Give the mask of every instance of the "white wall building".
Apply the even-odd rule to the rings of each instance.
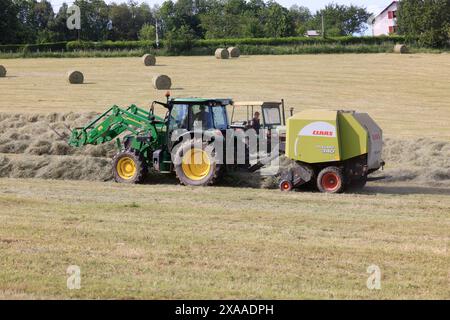
[[[382,12],[373,19],[372,24],[372,30],[373,36],[388,35],[397,33],[397,12],[399,1],[393,1],[389,6],[385,8]]]

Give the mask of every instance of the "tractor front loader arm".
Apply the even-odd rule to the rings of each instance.
[[[90,144],[96,145],[108,142],[112,140],[121,134],[127,131],[136,136],[140,135],[144,135],[148,137],[153,141],[157,139],[156,123],[161,124],[163,120],[154,116],[148,112],[134,105],[132,105],[125,110],[115,105],[102,114],[84,127],[78,127],[73,129],[68,142],[70,146],[79,147]]]

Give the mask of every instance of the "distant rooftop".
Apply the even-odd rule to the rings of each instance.
[[[307,30],[304,35],[304,36],[311,37],[315,37],[320,36],[320,32],[316,30]]]

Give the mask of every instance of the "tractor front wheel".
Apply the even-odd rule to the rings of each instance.
[[[342,170],[334,166],[330,166],[325,168],[321,170],[317,178],[317,186],[319,190],[324,193],[340,193],[344,191],[345,185]]]
[[[146,168],[145,163],[140,155],[136,152],[128,150],[117,153],[113,160],[113,175],[116,182],[123,183],[140,183],[144,180],[146,172]]]

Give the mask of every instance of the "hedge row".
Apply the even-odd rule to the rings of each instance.
[[[66,47],[68,51],[87,50],[124,50],[145,49],[149,49],[156,48],[156,45],[154,41],[114,41],[116,42],[110,41],[96,42],[86,41],[72,41],[68,42]]]
[[[189,42],[188,46],[192,48],[210,48],[245,45],[259,46],[279,46],[302,45],[319,45],[323,44],[342,45],[353,45],[357,44],[366,45],[379,45],[389,43],[393,44],[406,42],[404,36],[356,37],[349,36],[347,37],[313,38],[301,37],[273,38],[250,38],[228,39],[215,39],[193,40]],[[0,45],[0,52],[19,52],[68,51],[91,50],[132,50],[139,49],[150,50],[156,48],[155,41],[105,41],[101,42],[83,41],[72,41],[70,42],[63,42],[27,45]],[[160,42],[160,47],[186,47],[186,41],[183,40],[179,41],[173,41],[169,44],[164,41]]]
[[[0,45],[0,52],[39,52],[58,51],[62,51],[67,50],[66,48],[68,43],[66,42],[58,42],[54,43],[34,44],[7,45]]]
[[[212,39],[198,40],[194,41],[194,46],[202,47],[217,46],[223,45],[224,46],[249,45],[267,45],[271,46],[286,45],[300,45],[323,44],[334,44],[338,45],[359,44],[380,44],[388,42],[393,43],[404,42],[405,38],[402,36],[387,36],[371,37],[367,36],[361,37],[345,36],[347,37],[332,37],[324,38],[318,37],[316,38],[300,37],[272,38],[251,38],[229,39]]]

